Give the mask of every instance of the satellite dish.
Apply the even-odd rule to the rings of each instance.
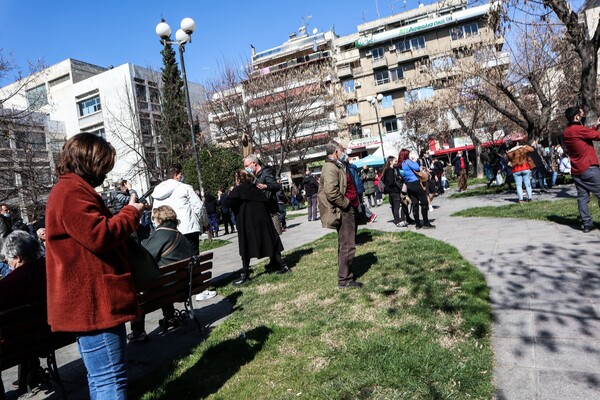
[[[317,34],[318,30],[319,29],[315,28],[312,30],[312,34],[315,35]]]

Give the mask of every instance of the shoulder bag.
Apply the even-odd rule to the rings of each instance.
[[[158,265],[152,256],[144,247],[140,245],[135,237],[129,236],[125,242],[127,249],[132,270],[134,281],[137,284],[150,280],[158,275],[159,273]]]

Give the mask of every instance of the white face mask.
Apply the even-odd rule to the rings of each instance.
[[[244,167],[245,171],[251,174],[253,174],[254,171],[253,170],[251,167]]]

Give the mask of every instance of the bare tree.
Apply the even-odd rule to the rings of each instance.
[[[285,163],[291,161],[303,164],[307,155],[315,146],[328,141],[337,130],[334,109],[335,100],[339,94],[338,86],[332,83],[333,71],[331,60],[327,58],[318,58],[290,68],[253,70],[238,72],[230,67],[225,68],[218,79],[207,85],[209,97],[207,107],[209,107],[211,124],[222,141],[237,149],[243,150],[246,155],[251,149],[266,161],[276,167],[277,175],[281,172]]]

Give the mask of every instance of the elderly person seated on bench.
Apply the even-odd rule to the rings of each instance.
[[[1,249],[10,267],[13,271],[0,281],[0,310],[9,309],[33,302],[46,301],[46,279],[45,260],[41,255],[41,246],[36,238],[24,231],[14,231],[5,238]],[[24,390],[28,382],[31,387],[40,378],[32,374],[38,370],[40,364],[38,358],[33,358],[28,362],[19,366],[19,379],[13,384]],[[28,377],[30,370],[32,375]]]
[[[152,211],[152,219],[157,227],[153,234],[147,239],[142,242],[142,246],[144,246],[155,259],[159,267],[173,263],[194,256],[194,251],[192,246],[177,228],[179,223],[176,212],[170,206],[164,205],[156,208]],[[145,329],[143,314],[131,323],[131,332],[127,336],[128,342],[144,342],[148,339]],[[171,327],[175,327],[180,323],[175,314],[174,306],[163,307],[163,314],[164,318],[160,322],[165,332]]]

